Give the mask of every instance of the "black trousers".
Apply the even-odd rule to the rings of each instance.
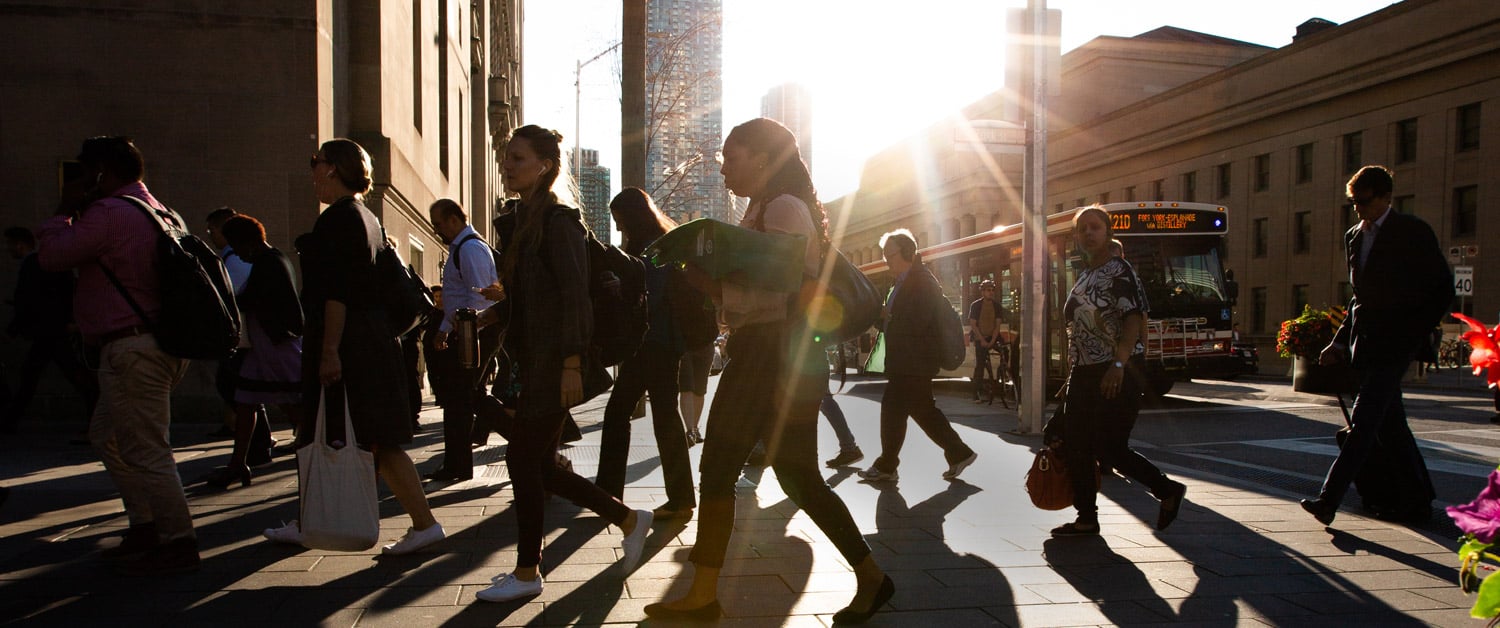
[[[55,363],[65,378],[83,399],[86,405],[87,417],[91,417],[100,395],[97,376],[86,367],[80,357],[79,348],[68,333],[42,335],[35,338],[26,353],[21,364],[18,385],[10,399],[0,407],[0,424],[12,426],[19,420],[33,399],[41,376],[48,362]]]
[[[516,568],[536,567],[540,563],[546,496],[549,492],[590,510],[616,525],[623,524],[631,510],[588,480],[559,465],[558,446],[567,412],[561,411],[540,417],[518,418],[507,450],[506,463],[512,481],[518,525]]]
[[[691,465],[683,424],[678,406],[678,355],[657,344],[645,344],[636,355],[622,363],[605,409],[599,467],[596,483],[613,497],[622,498],[629,452],[631,414],[643,394],[649,393],[653,428],[669,503],[678,508],[696,506]]]
[[[932,379],[926,376],[890,375],[881,402],[880,424],[881,454],[873,465],[880,470],[890,472],[896,470],[900,462],[899,457],[907,432],[907,418],[910,417],[925,434],[944,451],[945,460],[949,465],[966,459],[975,453],[962,440],[941,410],[936,407],[932,392]]]
[[[460,361],[461,349],[450,342],[446,350],[437,352],[429,362],[429,368],[441,368],[442,372],[437,384],[442,387],[444,447],[443,469],[458,477],[473,477],[473,455],[471,446],[474,440],[475,414],[479,395],[484,394],[482,378],[500,346],[499,327],[490,327],[479,332],[480,344],[477,366],[465,368]]]
[[[1147,487],[1159,498],[1174,485],[1154,464],[1130,448],[1128,442],[1138,415],[1141,398],[1144,390],[1144,374],[1133,360],[1129,365],[1119,391],[1113,399],[1105,399],[1100,391],[1100,380],[1112,365],[1105,363],[1073,367],[1067,386],[1062,452],[1067,462],[1074,491],[1074,506],[1081,520],[1097,520],[1097,482],[1094,471],[1096,464],[1106,466]]]

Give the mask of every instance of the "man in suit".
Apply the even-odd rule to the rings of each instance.
[[[941,474],[944,479],[953,480],[977,459],[977,453],[964,443],[942,411],[936,407],[932,392],[932,378],[940,369],[938,318],[948,306],[940,285],[917,253],[917,243],[909,230],[898,229],[881,237],[882,252],[895,282],[877,325],[885,334],[887,383],[881,402],[880,425],[881,454],[873,465],[858,474],[865,481],[896,481],[898,477],[899,455],[904,443],[908,416],[943,450],[947,469]]]
[[[1331,466],[1317,498],[1300,502],[1303,508],[1326,526],[1331,523],[1349,486],[1378,444],[1383,451],[1382,463],[1389,464],[1393,486],[1383,487],[1396,496],[1394,503],[1381,504],[1374,514],[1382,518],[1423,521],[1430,517],[1430,503],[1435,495],[1427,470],[1405,418],[1400,381],[1431,329],[1439,323],[1453,299],[1453,280],[1432,229],[1418,217],[1394,212],[1391,207],[1393,182],[1390,171],[1380,166],[1364,166],[1347,183],[1348,197],[1362,221],[1344,236],[1353,293],[1346,319],[1318,361],[1326,366],[1351,359],[1361,382],[1351,418],[1352,428],[1339,455]]]

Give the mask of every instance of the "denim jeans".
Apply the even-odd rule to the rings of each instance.
[[[648,343],[634,356],[622,363],[605,409],[599,467],[596,482],[604,491],[617,498],[622,498],[630,445],[631,414],[644,393],[649,393],[652,423],[669,503],[678,508],[696,506],[690,458],[677,398],[679,358],[663,346]]]
[[[828,392],[821,400],[819,410],[826,417],[836,436],[841,452],[849,451],[857,448],[857,442],[848,424],[846,416],[832,394]]]
[[[765,438],[767,457],[784,492],[819,527],[851,565],[861,562],[871,551],[843,501],[828,486],[821,475],[817,458],[817,413],[828,376],[793,370],[785,359],[787,331],[781,323],[743,327],[729,337],[729,354],[733,357],[723,373],[710,412],[701,465],[699,530],[690,558],[697,565],[722,568],[736,513],[735,485],[746,458],[757,440]]]
[[[101,348],[99,378],[101,397],[89,427],[90,440],[120,494],[131,526],[153,523],[162,541],[196,536],[170,441],[171,391],[186,373],[188,361],[168,355],[159,349],[154,336],[144,334],[111,341]]]

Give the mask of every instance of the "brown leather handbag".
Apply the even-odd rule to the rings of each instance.
[[[1032,502],[1037,508],[1045,510],[1060,510],[1072,506],[1074,493],[1065,464],[1061,456],[1051,447],[1043,447],[1038,451],[1032,464],[1025,477],[1025,485]]]

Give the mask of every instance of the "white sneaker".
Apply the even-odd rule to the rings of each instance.
[[[446,535],[440,524],[435,524],[421,531],[409,527],[407,533],[394,543],[382,547],[382,554],[391,555],[400,555],[414,552],[444,539]]]
[[[883,471],[872,465],[867,469],[858,473],[863,480],[870,481],[897,481],[899,477],[897,472],[893,470],[889,472]]]
[[[492,585],[475,593],[476,598],[482,601],[491,602],[506,602],[526,597],[538,595],[542,592],[544,582],[539,573],[533,581],[526,581],[516,578],[513,573],[505,573],[492,578]]]
[[[636,510],[637,520],[635,529],[622,540],[622,549],[623,555],[620,563],[623,571],[627,574],[632,572],[638,564],[644,552],[645,541],[649,534],[654,517],[653,512],[646,510]]]
[[[956,479],[961,472],[977,460],[977,453],[972,453],[970,456],[958,462],[951,464],[948,470],[943,473],[942,477],[946,480]]]
[[[293,520],[288,523],[284,522],[282,526],[277,528],[268,528],[263,531],[264,538],[273,541],[281,543],[301,545],[303,541],[302,533],[300,531],[298,520]]]

